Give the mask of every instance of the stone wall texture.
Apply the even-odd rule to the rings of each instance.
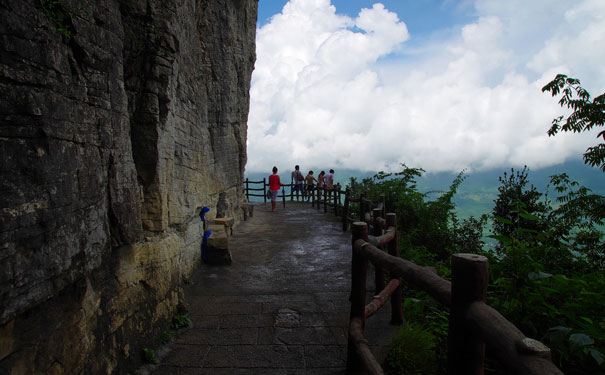
[[[209,206],[213,217],[220,193],[227,198],[230,217],[241,218],[243,172],[246,161],[246,141],[250,79],[255,59],[255,34],[258,0],[0,0],[0,374],[80,374],[127,373],[139,364],[141,350],[156,343],[182,300],[182,285],[200,262],[201,222],[198,215],[202,206]]]

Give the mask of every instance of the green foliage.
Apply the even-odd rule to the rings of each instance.
[[[40,0],[40,3],[44,12],[49,18],[51,22],[55,25],[56,29],[63,37],[68,38],[72,35],[73,27],[71,20],[71,12],[69,11],[62,5],[60,0]]]
[[[155,350],[148,348],[144,348],[142,351],[143,360],[147,363],[151,363],[156,364],[160,361],[159,360],[155,352]]]
[[[178,329],[188,327],[190,323],[190,319],[188,314],[184,313],[185,314],[176,314],[172,319],[172,323],[175,329]]]
[[[160,341],[162,344],[166,344],[170,342],[176,337],[177,333],[175,330],[167,330],[163,331],[160,337]]]
[[[398,332],[392,343],[392,348],[385,361],[385,374],[402,374],[406,375],[410,374],[437,374],[437,366],[435,350],[436,342],[435,338],[432,333],[420,326],[412,323],[402,326]]]
[[[591,96],[585,89],[580,86],[580,80],[565,76],[567,75],[559,74],[554,79],[542,88],[543,92],[550,91],[553,97],[562,94],[558,104],[574,111],[567,118],[560,116],[554,119],[551,127],[548,132],[548,136],[554,136],[561,130],[567,132],[582,132],[591,130],[594,127],[601,127],[605,125],[605,93],[595,98],[591,101]],[[584,162],[594,167],[600,167],[605,173],[605,143],[600,143],[593,147],[589,147],[584,154]],[[597,138],[605,138],[605,130],[598,133]]]
[[[511,214],[506,217],[494,215],[495,228],[505,228],[501,232],[493,235],[500,243],[498,256],[490,260],[492,282],[489,288],[488,302],[504,315],[528,336],[544,340],[554,350],[554,359],[565,373],[591,373],[605,368],[601,359],[605,343],[605,322],[602,312],[605,307],[605,302],[601,296],[605,283],[603,276],[603,235],[600,230],[603,226],[603,197],[591,194],[589,189],[569,180],[566,174],[551,176],[551,184],[560,195],[557,199],[559,206],[553,209],[547,201],[537,201],[544,196],[535,193],[530,196],[536,200],[526,201],[537,209],[532,213],[527,210],[528,204],[518,202],[512,205]],[[501,189],[500,194],[509,194],[511,189]],[[527,181],[525,173],[522,181]]]
[[[570,181],[568,174],[551,175],[551,183],[557,193],[561,194],[556,200],[559,206],[551,212],[549,220],[554,230],[569,249],[575,256],[576,260],[584,270],[596,270],[605,268],[605,236],[603,232],[605,225],[605,197],[593,193],[589,188],[582,186],[577,181]]]
[[[503,177],[498,177],[501,185],[497,188],[499,193],[492,211],[494,220],[493,225],[493,230],[497,236],[502,236],[509,237],[516,231],[517,237],[522,239],[524,237],[519,228],[524,228],[523,231],[542,231],[546,226],[545,222],[535,219],[542,217],[548,208],[548,204],[541,200],[543,195],[532,185],[528,186],[528,170],[525,166],[522,171],[516,171],[512,168],[510,175],[505,172]],[[497,246],[497,251],[502,252],[502,246]]]
[[[443,192],[434,200],[430,200],[430,195],[437,192],[423,193],[418,192],[416,184],[416,178],[421,177],[425,170],[418,168],[410,168],[402,163],[403,170],[396,173],[389,173],[379,172],[371,178],[365,178],[359,183],[355,178],[351,178],[349,186],[353,197],[365,192],[366,198],[378,203],[384,195],[387,212],[393,212],[397,214],[399,241],[402,253],[411,253],[404,256],[408,259],[415,258],[414,254],[424,258],[425,264],[434,265],[434,261],[449,261],[449,256],[453,253],[461,250],[471,252],[479,251],[484,244],[481,240],[482,228],[485,223],[485,218],[475,219],[458,220],[455,213],[455,206],[453,198],[464,179],[463,171],[456,177],[447,191]]]

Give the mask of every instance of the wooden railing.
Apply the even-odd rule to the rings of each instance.
[[[358,198],[352,197],[349,188],[343,190],[340,185],[335,185],[334,188],[319,187],[315,186],[313,191],[304,194],[294,193],[292,191],[293,184],[285,184],[284,187],[290,187],[290,192],[288,195],[283,187],[278,197],[283,202],[283,206],[286,206],[287,196],[292,201],[306,200],[311,202],[312,207],[316,207],[318,210],[323,208],[324,212],[332,212],[337,216],[342,217],[343,231],[348,231],[352,222],[358,220],[365,221],[370,220],[371,215],[371,211],[375,206],[381,208],[384,215],[384,197],[381,198],[381,202],[374,204],[362,194]],[[262,197],[265,203],[267,202],[267,193],[269,185],[266,178],[261,181],[252,181],[247,178],[244,182],[244,193],[249,203],[251,197]],[[360,219],[351,218],[350,203],[359,203],[359,209],[357,214]],[[260,185],[259,188],[254,186]],[[262,192],[260,194],[255,192]]]
[[[387,214],[384,221],[378,215],[380,210],[373,210],[373,236],[368,235],[368,222],[355,222],[352,226],[352,262],[351,303],[347,363],[347,373],[382,374],[382,368],[373,355],[363,334],[366,319],[383,306],[390,297],[392,310],[392,324],[401,324],[405,319],[401,311],[401,279],[427,293],[450,310],[448,342],[448,374],[455,375],[482,374],[486,345],[490,347],[490,351],[511,373],[525,375],[564,374],[552,363],[550,349],[538,341],[525,337],[521,331],[498,312],[485,303],[488,281],[488,258],[473,254],[456,254],[452,256],[451,282],[439,277],[433,268],[419,266],[399,257],[397,251],[396,214]],[[366,283],[368,262],[372,262],[377,273],[375,278],[383,280],[385,276],[377,274],[383,270],[389,273],[391,280],[387,286],[376,285],[377,296],[366,306]],[[387,225],[386,233],[379,235],[383,222]],[[388,245],[389,255],[378,247]]]
[[[265,203],[267,202],[267,193],[269,189],[269,184],[266,178],[263,178],[263,180],[255,181],[249,180],[247,177],[244,183],[244,193],[249,203],[250,201],[250,197],[262,197]],[[302,200],[304,201],[307,196],[300,191],[292,192],[292,188],[295,184],[284,184],[278,197],[283,201],[285,207],[286,198],[289,197],[291,201],[298,201]],[[285,187],[290,187],[290,192],[288,195],[286,192]],[[255,186],[260,185],[260,188]],[[260,194],[255,192],[262,192]]]

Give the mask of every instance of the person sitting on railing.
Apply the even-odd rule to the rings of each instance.
[[[304,177],[300,169],[299,165],[296,165],[294,170],[291,175],[291,182],[292,186],[291,190],[291,194],[294,194],[294,192],[297,192],[297,196],[298,198],[298,193],[299,191],[302,195],[304,192],[304,187],[303,183],[304,181]]]
[[[325,184],[325,171],[322,170],[319,174],[318,176],[317,187],[319,188],[323,188]]]
[[[325,177],[325,181],[326,187],[327,188],[329,189],[334,188],[334,170],[332,169],[330,169],[329,174]]]
[[[313,175],[314,171],[310,170],[305,178],[305,182],[306,186],[303,194],[303,198],[307,196],[307,200],[311,200],[312,195],[313,197],[314,186],[314,182],[318,182],[318,181]]]
[[[269,189],[271,193],[271,199],[272,213],[276,208],[276,204],[277,196],[281,186],[285,185],[281,183],[279,175],[277,175],[278,168],[275,165],[272,170],[273,174],[269,176]]]

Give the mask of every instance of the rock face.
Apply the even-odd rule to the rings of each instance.
[[[155,343],[182,301],[181,285],[200,261],[201,224],[198,214],[202,206],[217,207],[220,193],[226,197],[227,216],[241,219],[243,170],[246,162],[246,138],[250,80],[255,58],[256,0],[0,0],[0,207],[0,373],[14,374],[39,373],[67,374],[126,372],[140,363],[140,350]]]

